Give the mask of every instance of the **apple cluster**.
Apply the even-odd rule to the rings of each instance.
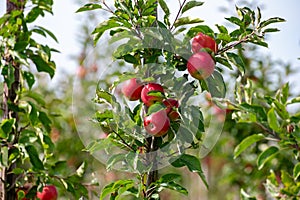
[[[189,59],[187,65],[188,72],[189,72],[191,76],[199,80],[202,80],[208,78],[214,72],[215,66],[215,62],[211,55],[206,51],[202,50],[205,49],[214,53],[217,53],[218,49],[218,47],[214,39],[207,35],[200,32],[192,39],[192,50],[193,54]]]
[[[125,97],[131,101],[141,100],[145,106],[147,114],[144,118],[143,122],[146,132],[153,136],[158,137],[165,135],[168,131],[171,125],[171,121],[175,121],[179,119],[180,115],[178,111],[179,105],[178,100],[170,98],[166,98],[165,95],[164,88],[160,84],[156,83],[146,83],[148,84],[143,83],[136,78],[132,78],[124,83],[122,88],[122,92]]]

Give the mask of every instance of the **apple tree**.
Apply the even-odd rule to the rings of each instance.
[[[63,193],[67,191],[77,198],[83,196],[87,196],[87,190],[80,182],[86,165],[82,164],[77,170],[70,170],[65,174],[66,163],[58,155],[54,155],[55,145],[52,141],[50,135],[52,128],[52,123],[53,113],[49,113],[49,108],[45,99],[37,90],[40,83],[36,82],[38,74],[44,73],[53,78],[56,66],[51,54],[59,51],[54,49],[43,43],[39,43],[36,39],[38,35],[49,38],[57,41],[56,36],[49,30],[36,24],[36,19],[52,13],[53,0],[7,0],[7,12],[0,19],[0,26],[1,84],[3,89],[1,103],[1,125],[0,134],[1,144],[0,149],[1,153],[0,158],[0,199],[6,200],[25,199],[41,198],[51,188],[51,193],[50,197],[57,199],[57,189]]]
[[[275,96],[256,98],[254,88],[251,87],[251,80],[246,76],[248,68],[243,55],[246,45],[268,47],[264,37],[267,33],[279,31],[269,25],[285,21],[278,17],[263,19],[259,8],[253,10],[247,7],[236,7],[237,14],[225,19],[234,26],[232,30],[222,25],[216,25],[216,32],[209,26],[204,24],[202,19],[188,17],[188,11],[203,5],[201,1],[178,1],[179,7],[177,13],[171,13],[167,2],[163,0],[116,0],[112,5],[106,1],[89,3],[80,8],[77,12],[90,11],[104,13],[109,16],[106,20],[101,22],[93,31],[95,45],[102,40],[109,40],[110,47],[115,49],[112,55],[114,61],[123,61],[126,65],[126,70],[115,74],[110,84],[105,86],[99,81],[94,100],[97,110],[92,120],[97,123],[106,137],[93,140],[85,149],[96,156],[99,152],[109,170],[116,169],[125,171],[137,175],[134,179],[123,179],[117,180],[105,186],[100,195],[100,200],[110,195],[110,199],[117,199],[124,195],[129,195],[133,199],[160,199],[160,192],[168,188],[188,196],[188,191],[180,182],[180,175],[175,173],[159,174],[160,170],[165,167],[186,168],[191,172],[197,173],[208,189],[209,185],[201,166],[201,159],[207,155],[219,138],[219,134],[208,136],[209,127],[206,123],[203,108],[199,99],[206,96],[219,112],[212,116],[212,124],[223,124],[225,119],[225,108],[233,110],[231,115],[236,123],[244,122],[255,123],[271,137],[261,134],[252,133],[238,144],[233,156],[237,157],[251,145],[259,141],[276,141],[279,146],[271,145],[258,156],[257,161],[259,169],[263,168],[270,159],[283,148],[289,148],[297,150],[297,137],[291,133],[286,133],[283,128],[287,125],[287,121],[293,122],[293,129],[288,129],[294,131],[298,118],[289,114],[284,107],[288,104],[297,102],[297,98],[288,101],[288,88],[286,84]],[[230,70],[237,74],[233,79],[237,84],[235,91],[236,99],[231,101],[226,98],[226,86],[223,75]],[[272,188],[276,188],[276,177],[273,173],[267,181]],[[298,165],[294,164],[294,181],[298,176]],[[296,189],[289,188],[288,192],[294,191],[291,196],[296,195]],[[297,185],[291,178],[285,183]],[[247,198],[246,193],[242,191],[243,198]],[[222,127],[213,132],[221,132]],[[285,177],[289,177],[285,172]]]

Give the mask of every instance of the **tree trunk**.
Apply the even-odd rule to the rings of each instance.
[[[158,167],[157,154],[156,152],[158,149],[159,148],[157,142],[158,138],[154,137],[151,137],[147,139],[147,161],[151,163],[148,164],[153,164],[152,169],[147,175],[147,180],[146,185],[148,189],[149,189],[150,185],[158,180]],[[158,14],[157,8],[156,6],[155,15],[156,19],[152,26],[157,26],[157,22]],[[153,194],[154,191],[153,190],[147,190],[146,196],[149,197]],[[155,4],[158,4],[158,1],[156,1]],[[152,198],[149,198],[149,200],[152,200]],[[155,41],[152,42],[155,43]]]
[[[15,126],[9,135],[11,139],[7,141],[5,145],[8,149],[8,158],[15,145],[18,141],[18,113],[10,108],[9,105],[10,103],[13,107],[18,106],[18,96],[17,94],[20,89],[20,65],[17,61],[16,63],[6,50],[4,57],[6,62],[5,64],[9,67],[13,67],[14,73],[14,80],[12,84],[8,85],[4,81],[3,88],[3,119],[15,119],[16,121]],[[15,163],[9,163],[9,167],[3,167],[0,173],[1,178],[0,185],[0,200],[15,200],[16,198],[15,186],[16,178],[12,171],[15,167]],[[14,10],[24,10],[24,0],[14,1],[14,4],[11,0],[7,0],[7,4],[6,13],[10,13]]]

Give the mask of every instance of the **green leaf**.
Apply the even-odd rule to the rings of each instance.
[[[277,132],[281,131],[280,130],[280,127],[277,117],[275,113],[275,109],[273,108],[272,108],[268,111],[267,115],[268,123],[271,129]]]
[[[51,125],[52,123],[50,119],[45,112],[39,111],[39,113],[38,117],[40,121],[48,133],[52,132],[51,131]]]
[[[2,68],[1,73],[2,76],[3,74],[4,79],[8,86],[9,87],[11,87],[12,83],[13,83],[15,78],[14,77],[14,71],[15,71],[13,66],[10,64],[6,65]]]
[[[30,161],[34,168],[35,168],[39,170],[43,170],[44,168],[42,161],[39,159],[39,155],[37,150],[36,149],[33,145],[29,145],[25,147],[26,150],[29,156]]]
[[[277,28],[267,28],[266,30],[265,28],[262,32],[263,34],[272,32],[276,32],[281,31]]]
[[[26,71],[22,71],[23,75],[23,76],[25,79],[28,85],[29,89],[32,89],[33,84],[35,83],[35,79],[34,75],[30,72]]]
[[[279,149],[277,147],[273,146],[272,146],[268,148],[264,151],[258,156],[257,161],[258,168],[259,170],[263,168],[266,163],[270,160],[278,153]]]
[[[38,17],[39,15],[43,15],[43,10],[41,9],[37,6],[37,7],[32,8],[27,15],[25,20],[26,20],[27,23],[31,23],[35,21]]]
[[[242,74],[242,76],[245,72],[245,65],[241,57],[236,54],[231,52],[227,52],[226,55],[229,61],[237,67]]]
[[[125,154],[116,154],[114,155],[113,155],[107,160],[106,167],[108,170],[112,169],[115,164],[117,163],[125,160],[126,156]]]
[[[51,78],[53,78],[55,71],[55,64],[52,62],[46,62],[41,56],[37,55],[31,55],[30,57],[34,64],[35,64],[38,71],[39,72],[45,72],[49,74]]]
[[[38,120],[38,112],[34,104],[30,102],[29,101],[30,106],[29,119],[32,125],[35,126],[37,124]]]
[[[185,166],[189,169],[189,171],[197,173],[200,177],[207,188],[209,187],[204,174],[201,167],[200,160],[196,157],[192,155],[184,154],[182,154],[178,159],[171,161],[171,165],[177,168],[179,168]]]
[[[26,97],[30,98],[36,101],[36,103],[43,107],[47,104],[46,103],[43,96],[42,95],[32,91],[32,90],[28,91],[27,91],[23,93],[23,96]]]
[[[225,26],[216,24],[217,27],[220,33],[227,34],[228,34],[228,31],[226,27]]]
[[[111,94],[109,92],[102,90],[104,89],[98,88],[97,87],[96,95],[97,93],[97,97],[99,101],[99,102],[96,103],[101,103],[106,102],[110,104],[112,104],[115,97]]]
[[[259,28],[262,28],[268,26],[269,24],[281,22],[285,22],[285,19],[277,17],[272,17],[274,18],[271,18],[267,20],[263,21],[259,24]]]
[[[3,119],[1,122],[0,137],[1,138],[7,138],[12,131],[14,126],[16,122],[16,119]]]
[[[164,104],[160,103],[156,103],[152,105],[151,105],[148,110],[147,114],[148,116],[161,110],[165,109],[166,107]]]
[[[12,170],[12,174],[13,172],[16,176],[17,175],[24,173],[25,170],[21,168],[15,168]]]
[[[98,122],[102,122],[108,119],[113,119],[114,115],[112,110],[106,110],[103,112],[97,111],[95,114],[95,118]]]
[[[158,181],[158,182],[163,183],[174,181],[179,181],[181,179],[181,175],[172,173],[168,173],[170,174],[166,174],[162,175],[162,176]]]
[[[121,25],[114,20],[112,19],[105,21],[101,23],[96,27],[92,33],[92,34],[96,35],[94,37],[94,44],[96,44],[103,34],[104,32],[108,30],[116,27],[120,27]]]
[[[206,83],[208,90],[214,98],[215,97],[220,98],[224,98],[226,94],[226,86],[223,77],[219,72],[215,70],[211,76],[204,80],[201,81],[199,81],[203,83],[204,82]]]
[[[0,137],[1,138],[7,138],[12,131],[16,121],[16,119],[12,118],[14,119],[3,119],[1,122]]]
[[[184,17],[182,17],[175,21],[174,25],[176,28],[183,25],[187,25],[192,24],[204,22],[204,21],[198,18]]]
[[[0,164],[3,166],[8,166],[8,156],[9,158],[8,151],[8,147],[6,146],[2,146],[0,149],[1,154],[0,155],[1,160],[0,158]]]
[[[243,26],[243,23],[239,18],[235,17],[231,16],[233,17],[228,18],[224,18],[234,24],[238,25],[239,26]]]
[[[185,12],[193,8],[198,6],[202,6],[204,3],[205,2],[194,1],[190,1],[186,3],[182,9],[181,13],[183,14]]]
[[[101,9],[102,7],[101,5],[92,3],[87,3],[89,4],[86,4],[77,10],[76,13],[82,12],[84,11],[88,11],[92,10]]]
[[[54,41],[58,43],[58,40],[54,34],[49,30],[43,27],[39,26],[35,26],[35,27],[44,32],[48,34]]]
[[[135,57],[130,54],[127,54],[123,56],[123,58],[126,62],[137,65],[138,63],[139,65],[139,60]]]
[[[170,11],[166,2],[164,1],[166,0],[158,0],[158,2],[160,6],[164,12],[166,16],[169,16],[170,15]]]
[[[255,143],[265,138],[266,137],[262,134],[257,134],[249,136],[242,140],[240,144],[234,149],[234,159],[235,159],[245,150],[250,146]]]
[[[188,193],[187,189],[182,186],[179,184],[172,181],[171,182],[161,183],[159,185],[160,188],[158,188],[158,192],[159,192],[163,189],[165,188],[168,189],[173,190],[182,194],[187,195],[188,195]]]
[[[105,186],[102,191],[100,196],[100,200],[103,200],[106,196],[110,194],[114,194],[115,195],[113,199],[114,199],[121,194],[133,187],[134,183],[134,181],[132,180],[118,180],[116,181],[111,183]],[[120,191],[121,187],[123,189]],[[112,199],[112,198],[113,197],[109,198]],[[119,194],[118,192],[119,190]]]
[[[225,66],[231,70],[233,70],[232,66],[231,65],[226,58],[220,57],[215,57],[216,61],[217,62]]]
[[[300,175],[300,162],[298,162],[294,167],[293,171],[293,175],[295,182],[297,180]]]

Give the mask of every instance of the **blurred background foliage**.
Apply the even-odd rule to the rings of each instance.
[[[80,54],[72,56],[78,63],[76,75],[67,73],[60,74],[55,86],[50,86],[48,78],[40,74],[37,80],[39,87],[33,88],[43,94],[53,121],[51,137],[56,146],[55,153],[57,160],[62,159],[67,160],[67,166],[66,171],[77,169],[83,161],[87,163],[86,171],[83,180],[89,191],[89,199],[97,199],[102,187],[112,181],[133,175],[116,171],[107,172],[104,165],[87,152],[83,151],[85,141],[82,137],[83,131],[87,133],[97,130],[90,120],[95,109],[92,100],[96,86],[107,87],[112,83],[116,75],[129,68],[123,63],[111,61],[109,56],[112,50],[104,47],[95,48],[90,34],[99,21],[99,17],[93,12],[80,13],[82,23],[78,29],[78,44],[82,49]],[[176,169],[176,173],[180,173],[183,177],[182,182],[190,192],[188,197],[172,192],[163,192],[162,199],[169,200],[229,199],[227,200],[240,199],[241,189],[253,195],[258,199],[268,199],[264,185],[266,177],[271,169],[276,170],[285,169],[289,172],[293,163],[285,157],[281,156],[269,163],[268,167],[258,170],[256,159],[264,144],[260,143],[253,145],[237,158],[233,159],[234,149],[244,138],[254,133],[260,132],[261,128],[253,124],[245,123],[237,123],[232,118],[232,112],[228,110],[223,132],[215,147],[202,161],[203,167],[211,190],[206,190],[204,185],[198,177],[184,169],[180,170]],[[279,59],[261,53],[261,49],[251,45],[244,45],[244,52],[238,52],[243,58],[246,68],[246,73],[240,81],[238,86],[244,86],[251,80],[253,90],[261,96],[274,96],[277,90],[285,84],[285,78],[293,73],[294,68],[288,63],[284,63]],[[235,95],[229,92],[236,86],[236,80],[240,75],[235,71],[224,71],[228,92],[228,98],[234,101]],[[233,1],[228,1],[230,6],[219,8],[225,15],[232,11]],[[240,5],[250,6],[258,3],[250,1],[243,1]],[[102,138],[103,134],[99,126],[98,132],[92,134]],[[292,113],[300,112],[297,106],[290,109]],[[290,97],[300,96],[300,93],[293,93]],[[73,199],[70,195],[66,194],[65,199]],[[167,167],[166,170],[170,173]]]

